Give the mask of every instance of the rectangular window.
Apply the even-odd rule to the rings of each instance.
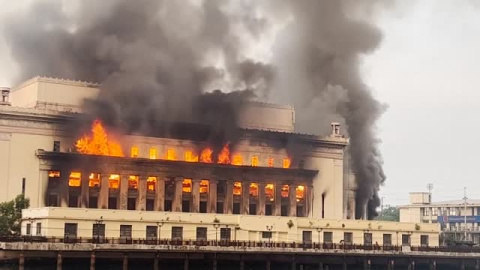
[[[383,234],[383,245],[386,246],[391,246],[392,244],[392,235],[390,234]]]
[[[89,202],[87,203],[89,203],[88,208],[98,208],[98,197],[94,196],[90,196],[89,198]]]
[[[284,198],[288,198],[289,194],[289,186],[287,185],[282,185],[281,188],[281,197]]]
[[[262,238],[265,239],[271,239],[272,237],[272,232],[270,231],[263,231],[262,234]]]
[[[191,193],[192,191],[192,179],[189,179],[185,178],[182,183],[182,191],[186,193]]]
[[[58,196],[55,194],[49,194],[48,197],[48,206],[51,207],[58,207]]]
[[[165,200],[164,203],[164,210],[165,212],[172,211],[172,200]]]
[[[155,240],[157,239],[158,227],[156,226],[146,226],[146,239],[149,240]]]
[[[55,152],[60,152],[60,141],[54,141],[53,150]]]
[[[81,183],[81,173],[79,172],[71,172],[70,174],[68,183],[69,187],[80,187]]]
[[[64,237],[66,240],[69,239],[76,239],[77,235],[77,231],[78,225],[77,223],[65,223],[64,232]]]
[[[167,152],[166,159],[169,160],[176,160],[175,152],[174,149],[168,149]]]
[[[109,197],[108,200],[108,209],[117,209],[117,201],[118,201],[116,197]]]
[[[348,245],[354,244],[353,243],[353,233],[349,232],[344,232],[344,243]]]
[[[183,200],[182,203],[182,212],[190,212],[190,200]]]
[[[172,232],[171,239],[175,241],[182,241],[183,239],[183,227],[172,227]]]
[[[196,230],[196,240],[199,241],[207,241],[207,228],[205,227],[197,227]]]
[[[95,223],[92,228],[92,237],[95,239],[102,239],[102,241],[105,237],[105,224]]]
[[[364,245],[367,246],[371,246],[372,244],[372,233],[364,233]]]
[[[54,170],[50,170],[48,173],[48,177],[51,178],[59,178],[60,176],[60,171]]]
[[[259,160],[258,156],[252,156],[251,165],[254,167],[258,167],[259,165]]]
[[[30,235],[31,233],[31,224],[29,223],[27,224],[26,225],[26,235]]]
[[[249,214],[252,215],[256,215],[257,211],[256,204],[252,203],[253,204],[249,204]]]
[[[230,241],[231,237],[231,228],[220,228],[220,240],[223,241]]]
[[[203,194],[208,193],[209,189],[209,181],[207,180],[201,180],[200,185],[199,183],[200,193]]]
[[[281,205],[281,216],[288,216],[288,212],[289,206],[287,205]]]
[[[146,202],[146,211],[154,211],[154,201],[156,200],[152,199],[147,199]]]
[[[149,158],[152,159],[157,159],[157,149],[155,148],[150,148],[149,151]]]
[[[258,183],[252,183],[250,184],[249,195],[252,196],[257,197],[258,195]]]
[[[241,196],[242,192],[242,183],[240,182],[234,182],[233,187],[233,195]]]
[[[42,229],[42,225],[41,223],[37,223],[36,226],[36,235],[39,236],[43,233],[41,233]]]
[[[24,195],[25,194],[26,182],[26,178],[22,178],[22,194]]]
[[[240,214],[240,203],[233,203],[233,214]]]
[[[147,180],[147,192],[155,192],[156,188],[157,177],[148,177]]]
[[[265,191],[264,189],[266,200],[269,201],[274,201],[275,197],[274,196],[274,185],[270,183],[271,184],[266,184],[265,187]]]
[[[120,175],[116,174],[113,174],[109,176],[109,188],[112,189],[118,189],[119,187]]]
[[[274,167],[274,159],[272,158],[268,158],[268,161],[267,166],[270,167]]]
[[[200,213],[207,213],[207,202],[204,201],[200,201],[199,209]]]
[[[127,203],[127,210],[135,210],[136,208],[136,198],[128,198]]]
[[[311,244],[312,242],[312,231],[303,231],[302,234],[302,240],[304,244]]]
[[[79,196],[75,193],[70,193],[68,198],[69,202],[68,203],[68,207],[74,208],[78,207],[78,200]]]
[[[265,206],[265,215],[267,216],[271,216],[273,213],[272,205],[270,204],[266,205]]]
[[[222,214],[224,210],[223,207],[223,202],[217,202],[217,206],[216,213]]]
[[[333,232],[324,232],[323,235],[324,243],[325,243],[329,244],[333,242]]]
[[[120,243],[122,244],[126,244],[131,243],[132,235],[132,226],[130,225],[120,225]]]
[[[100,174],[98,173],[91,173],[89,176],[89,187],[92,188],[99,188],[100,186]]]
[[[421,235],[421,246],[425,247],[429,246],[429,236],[427,235]]]
[[[139,154],[139,148],[136,146],[132,146],[131,149],[131,158],[137,158]]]
[[[129,177],[128,184],[128,189],[131,190],[137,190],[138,188],[138,186],[139,176],[134,175],[130,175]]]
[[[402,234],[402,245],[407,246],[411,245],[410,244],[410,235],[406,234]]]
[[[192,151],[185,151],[184,155],[185,159],[185,161],[190,162],[198,162],[199,159],[198,156],[195,156]]]

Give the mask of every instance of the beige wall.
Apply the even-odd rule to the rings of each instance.
[[[363,233],[368,232],[372,233],[374,243],[383,244],[383,234],[392,234],[392,244],[396,245],[398,236],[398,243],[401,244],[401,234],[411,234],[411,244],[415,246],[420,245],[420,235],[429,235],[429,246],[438,246],[439,227],[435,224],[422,224],[372,221],[354,220],[326,220],[307,218],[277,217],[267,216],[253,216],[213,214],[178,213],[162,212],[149,212],[117,210],[56,208],[39,208],[23,210],[22,234],[25,234],[26,223],[42,223],[42,235],[50,237],[63,237],[65,223],[78,223],[78,237],[92,237],[92,226],[96,220],[102,219],[106,227],[106,237],[119,237],[119,231],[120,225],[132,225],[132,238],[145,238],[146,226],[156,226],[158,222],[163,222],[159,238],[170,238],[172,226],[182,226],[184,239],[196,239],[196,227],[207,227],[207,234],[208,240],[215,240],[214,220],[218,219],[221,228],[227,227],[232,228],[232,240],[256,241],[265,240],[261,238],[261,232],[267,231],[266,226],[272,226],[273,237],[272,241],[302,242],[302,231],[312,231],[312,241],[317,242],[320,234],[320,241],[323,242],[323,232],[333,232],[333,243],[340,243],[344,236],[344,232],[352,232],[354,244],[363,244]],[[289,220],[293,226],[289,227]],[[36,232],[33,226],[32,231]]]
[[[285,132],[294,132],[294,128],[295,116],[293,107],[286,105],[282,105],[263,103],[252,102],[247,104],[240,113],[238,121],[240,126],[244,128],[266,130]]]
[[[420,208],[418,207],[410,207],[406,208],[400,208],[400,222],[421,222]]]

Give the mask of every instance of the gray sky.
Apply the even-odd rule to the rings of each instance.
[[[480,198],[480,184],[477,171],[477,155],[480,151],[480,125],[474,116],[480,115],[480,84],[479,80],[480,46],[480,6],[473,1],[417,0],[396,10],[385,12],[379,19],[379,25],[384,33],[383,43],[375,53],[366,57],[363,68],[365,79],[380,101],[388,104],[388,109],[380,120],[378,127],[382,141],[381,148],[385,162],[385,171],[388,178],[380,193],[386,204],[407,204],[409,191],[426,191],[427,183],[434,183],[434,200],[447,200],[463,198],[463,186],[468,187],[468,198]],[[0,40],[0,85],[11,86],[16,68],[10,57],[3,35]],[[0,0],[0,26],[2,17],[25,5],[26,1],[14,1]]]

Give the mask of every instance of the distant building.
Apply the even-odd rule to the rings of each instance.
[[[480,200],[467,199],[465,205],[465,200],[454,200],[448,201],[432,202],[430,193],[426,192],[412,192],[410,195],[410,204],[398,207],[400,208],[400,222],[429,223],[440,223],[445,242],[452,241],[472,241],[476,244],[480,244]]]

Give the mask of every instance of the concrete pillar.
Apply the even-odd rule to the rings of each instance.
[[[101,174],[101,181],[99,193],[98,202],[98,208],[101,209],[107,209],[108,207],[109,187],[109,175],[107,174]]]
[[[191,212],[195,213],[199,213],[200,211],[200,179],[192,179],[192,207]]]
[[[128,198],[128,184],[129,176],[127,175],[120,175],[120,182],[119,201],[119,209],[124,210],[128,209],[127,208]]]
[[[368,259],[364,259],[364,270],[370,270],[371,268],[371,261]]]
[[[212,265],[212,270],[217,270],[217,260],[216,255],[214,255]]]
[[[94,252],[92,252],[90,259],[90,270],[95,270],[96,257]]]
[[[165,193],[165,176],[157,176],[157,180],[155,188],[155,195],[156,193],[155,200],[155,210],[158,211],[164,211]]]
[[[276,216],[281,216],[281,192],[282,184],[281,184],[277,182],[277,183],[274,184],[274,210],[273,215]]]
[[[272,261],[268,260],[266,262],[266,270],[271,270],[271,262]]]
[[[173,212],[182,212],[182,208],[183,190],[183,177],[178,177],[176,178],[175,179],[175,186],[174,197],[172,205],[172,208]]]
[[[215,180],[209,179],[208,202],[208,208],[207,212],[210,213],[216,213],[217,211],[217,181]]]
[[[140,211],[144,211],[146,210],[146,206],[147,186],[147,177],[145,176],[140,176],[139,179],[138,186],[138,190],[137,205],[136,209]]]
[[[89,173],[86,171],[82,171],[81,174],[81,191],[79,207],[82,208],[88,208],[89,204]]]
[[[297,185],[293,184],[289,185],[289,204],[290,208],[289,212],[289,216],[293,217],[297,216],[297,208],[296,191]]]
[[[123,259],[123,264],[122,269],[124,270],[128,270],[128,255],[126,254],[124,254]]]
[[[158,254],[157,254],[154,259],[154,270],[159,270],[159,258]]]
[[[318,270],[324,270],[324,266],[323,262],[319,262],[318,266]]]
[[[61,171],[60,177],[59,181],[60,180],[58,188],[59,192],[59,199],[60,207],[68,207],[69,195],[69,187],[68,183],[69,181],[70,171]]]
[[[188,256],[187,254],[184,260],[184,270],[189,270],[189,261]]]
[[[250,201],[249,203],[250,195],[250,181],[243,181],[242,184],[242,188],[241,209],[240,214],[248,215],[249,213],[249,207]]]
[[[21,254],[20,252],[19,259],[19,270],[24,270],[25,268],[25,259],[23,251]]]
[[[233,206],[233,186],[234,182],[232,181],[226,181],[226,190],[224,206],[224,213],[227,214],[232,214]]]
[[[257,215],[265,215],[265,198],[266,200],[265,193],[265,183],[259,182],[258,185],[258,200],[257,211]]]
[[[59,251],[59,253],[57,253],[57,260],[56,269],[58,270],[62,270],[63,258],[62,260],[62,255]]]
[[[312,199],[313,199],[312,195],[313,187],[311,186],[306,186],[305,196],[306,194],[305,203],[305,217],[312,217],[311,208],[312,210]],[[325,209],[328,209],[326,208],[331,206],[325,206]]]

